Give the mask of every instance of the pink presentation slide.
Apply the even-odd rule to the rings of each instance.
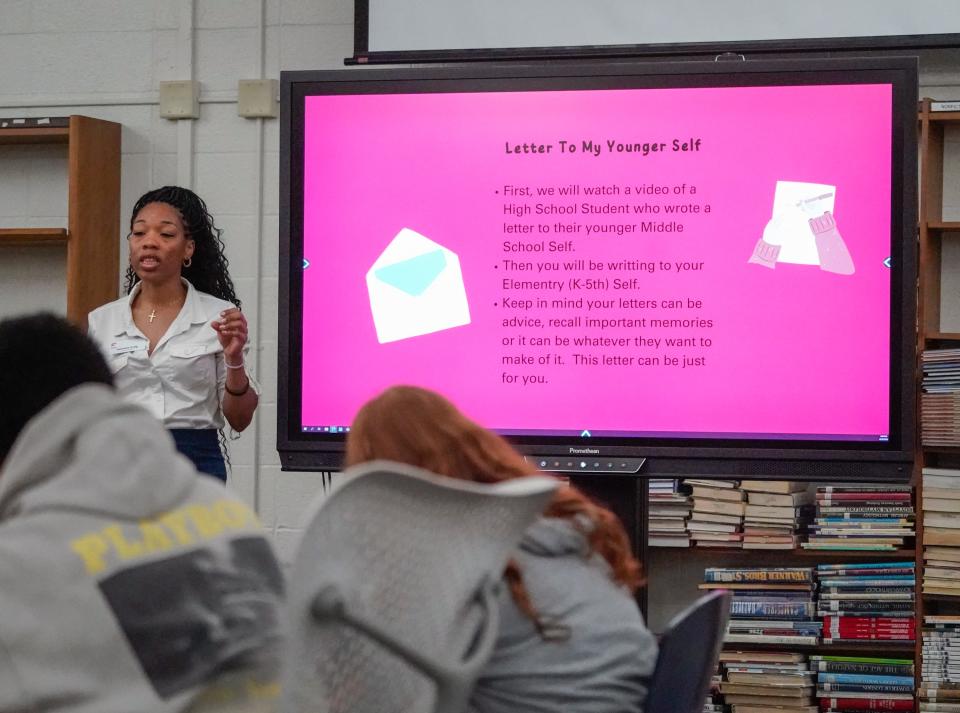
[[[889,84],[761,87],[323,96],[306,98],[304,176],[303,427],[347,426],[363,402],[394,383],[416,384],[442,392],[480,423],[505,433],[570,433],[782,437],[881,440],[889,430],[891,91]]]

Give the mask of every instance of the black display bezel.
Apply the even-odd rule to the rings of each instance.
[[[770,86],[824,84],[889,83],[893,89],[891,150],[892,164],[891,203],[890,400],[890,433],[886,442],[755,438],[580,438],[534,435],[508,437],[524,453],[563,457],[587,446],[603,457],[647,457],[644,472],[740,474],[820,478],[831,476],[897,480],[909,478],[915,450],[916,290],[917,151],[916,136],[917,60],[903,57],[838,60],[790,60],[726,63],[651,63],[603,60],[570,62],[468,64],[463,66],[291,72],[281,73],[279,357],[277,445],[283,468],[299,470],[326,470],[339,468],[346,433],[303,432],[301,418],[304,103],[307,96],[331,94],[419,93],[629,88]]]

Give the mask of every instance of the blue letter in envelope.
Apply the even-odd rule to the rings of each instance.
[[[471,320],[458,255],[411,229],[403,228],[394,238],[366,274],[366,279],[374,323],[379,343],[387,343],[469,324]]]

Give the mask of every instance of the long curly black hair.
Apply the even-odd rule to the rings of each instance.
[[[241,307],[228,271],[228,261],[224,253],[224,244],[221,238],[222,230],[216,227],[204,201],[190,189],[174,186],[166,186],[148,192],[139,198],[133,208],[130,221],[131,232],[137,215],[147,205],[153,203],[164,203],[178,210],[182,218],[187,236],[196,243],[190,266],[182,268],[182,274],[196,289]],[[130,294],[138,278],[130,265],[126,273],[126,292]]]

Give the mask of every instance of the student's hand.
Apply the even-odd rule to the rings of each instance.
[[[238,308],[231,308],[221,313],[221,318],[210,323],[212,328],[216,331],[224,352],[226,363],[232,366],[237,366],[243,363],[243,350],[248,338],[247,320]]]

